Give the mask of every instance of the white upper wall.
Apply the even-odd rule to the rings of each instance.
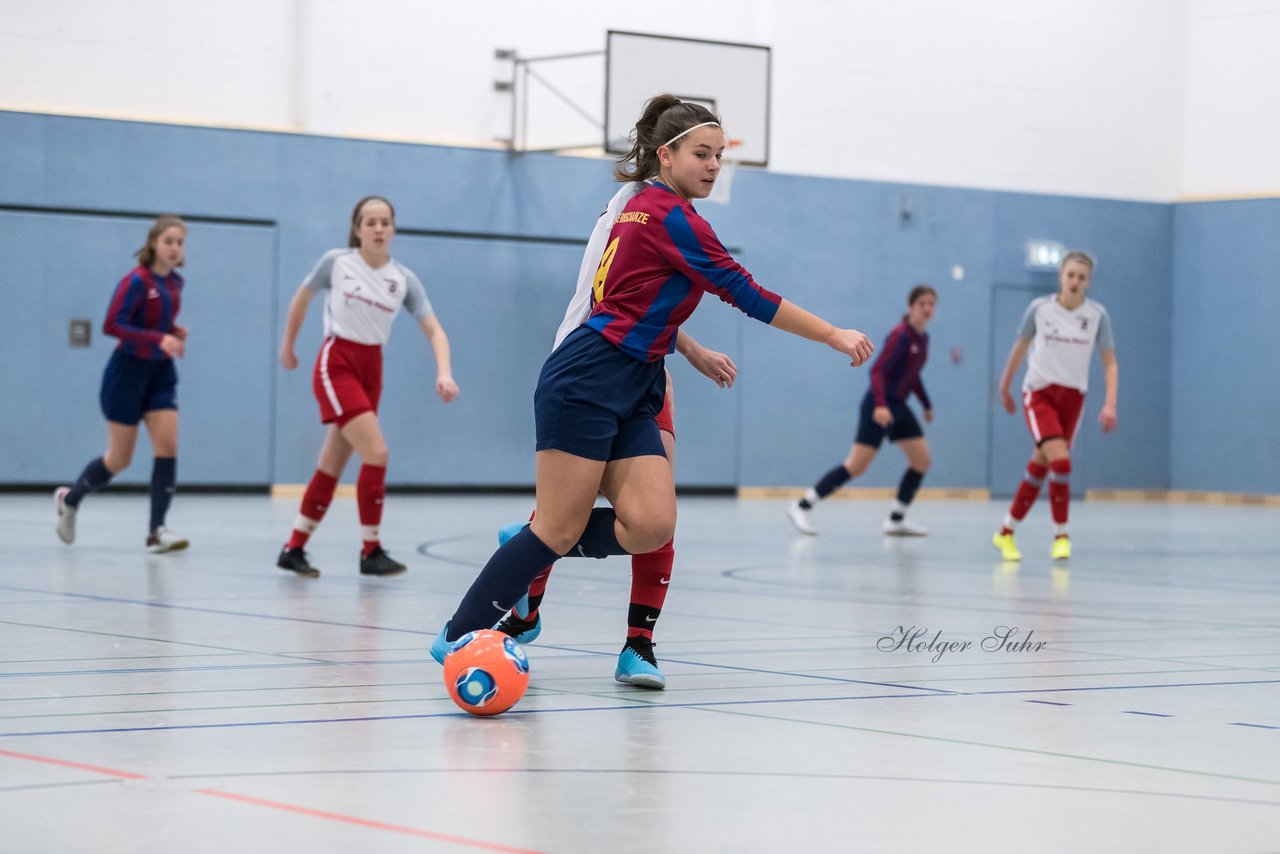
[[[769,45],[773,48],[771,169],[795,173],[1133,199],[1170,200],[1185,194],[1248,193],[1280,189],[1275,88],[1280,71],[1280,0],[843,0],[762,0],[714,5],[662,0],[625,8],[584,0],[533,3],[499,0],[474,5],[410,0],[223,0],[215,5],[166,1],[0,0],[0,108],[469,145],[490,145],[511,132],[511,98],[492,87],[511,67],[494,59],[494,48],[514,48],[525,57],[603,49],[608,28]],[[600,137],[591,124],[536,83],[531,87],[530,144],[589,144]],[[598,57],[535,65],[536,71],[592,116],[602,119],[603,61]]]
[[[1280,196],[1280,29],[1280,0],[1190,0],[1188,9],[1187,72],[1183,133],[1183,196],[1191,197],[1268,194]]]

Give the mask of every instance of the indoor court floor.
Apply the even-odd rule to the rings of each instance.
[[[1048,507],[1041,501],[1019,533],[1023,564],[1002,565],[989,540],[1005,502],[919,502],[911,516],[931,531],[921,540],[882,537],[883,501],[829,501],[814,513],[820,536],[794,534],[779,500],[682,497],[674,578],[655,640],[669,688],[658,692],[618,685],[611,676],[626,629],[628,561],[562,560],[550,582],[527,695],[512,711],[490,720],[467,717],[449,699],[426,648],[496,544],[497,527],[528,515],[530,496],[389,495],[383,526],[385,546],[411,569],[400,578],[364,579],[357,574],[355,502],[338,499],[308,549],[323,576],[304,581],[273,567],[297,508],[294,498],[179,494],[169,519],[194,545],[185,553],[149,557],[144,551],[146,496],[106,493],[86,500],[73,548],[56,540],[48,495],[0,494],[0,852],[26,852],[704,852],[805,851],[1280,852],[1280,512],[1275,507],[1076,502],[1071,510],[1075,555],[1067,568],[1050,564]]]

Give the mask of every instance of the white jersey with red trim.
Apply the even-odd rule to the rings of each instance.
[[[1103,351],[1114,349],[1115,344],[1108,313],[1101,304],[1087,299],[1075,310],[1068,310],[1058,302],[1056,294],[1034,299],[1025,312],[1018,334],[1021,338],[1032,342],[1027,370],[1022,387],[1024,391],[1035,391],[1050,385],[1077,389],[1082,393],[1087,390],[1090,362],[1095,345]]]
[[[416,320],[426,319],[434,313],[421,282],[411,270],[393,260],[376,270],[370,267],[356,248],[331,250],[325,254],[302,284],[314,293],[327,290],[324,319],[325,337],[334,336],[358,343],[372,345],[384,345],[389,339],[392,321],[402,305]]]
[[[557,332],[553,346],[553,350],[559,347],[565,338],[587,319],[592,309],[593,283],[608,243],[613,226],[629,201],[651,185],[647,182],[629,182],[618,190],[598,219],[584,253],[580,268],[576,292],[568,306],[563,320]]]

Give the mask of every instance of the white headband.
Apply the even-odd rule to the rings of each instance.
[[[691,132],[697,129],[708,126],[720,126],[718,121],[709,121],[694,125],[678,134],[663,144],[669,147],[669,146]]]

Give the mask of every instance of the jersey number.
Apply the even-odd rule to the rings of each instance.
[[[599,266],[593,281],[593,300],[596,305],[602,302],[604,294],[604,284],[611,265],[615,257],[620,236],[611,241],[604,252]]]

